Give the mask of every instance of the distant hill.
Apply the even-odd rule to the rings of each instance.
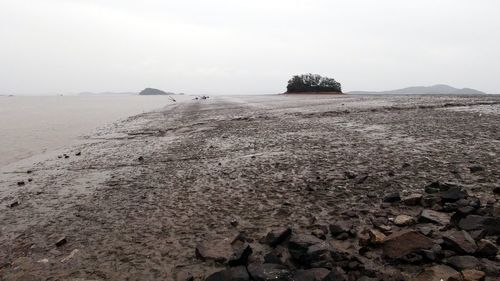
[[[168,92],[164,92],[164,91],[152,88],[147,88],[143,90],[138,94],[141,95],[175,95],[174,93]]]
[[[428,87],[424,86],[410,87],[401,89],[386,91],[352,91],[347,94],[393,94],[397,95],[414,94],[441,94],[464,95],[485,95],[486,93],[473,89],[467,88],[459,89],[448,85],[438,84],[439,85],[429,86]]]
[[[137,95],[137,93],[135,92],[100,92],[96,93],[92,92],[82,92],[77,94],[80,96],[114,96],[133,95]]]

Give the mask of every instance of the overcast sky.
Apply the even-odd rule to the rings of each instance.
[[[384,90],[410,86],[443,83],[458,87],[470,87],[492,93],[500,93],[500,0],[309,0],[305,1],[289,0],[198,0],[0,0],[0,94],[16,93],[23,94],[75,93],[85,91],[137,91],[149,86],[169,91],[192,93],[225,94],[270,93],[284,92],[288,77],[295,74],[310,72],[332,77],[342,83],[344,91],[357,90]]]

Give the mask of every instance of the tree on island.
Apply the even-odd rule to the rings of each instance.
[[[334,79],[333,78],[323,77],[317,74],[304,74],[293,76],[288,82],[287,89],[287,93],[313,92],[331,92],[342,93],[341,84]]]

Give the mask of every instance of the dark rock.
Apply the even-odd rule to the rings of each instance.
[[[478,247],[476,254],[483,257],[494,257],[496,256],[498,252],[498,248],[495,244],[490,241],[485,239],[482,239],[477,243]]]
[[[236,220],[231,220],[230,223],[230,225],[234,227],[238,226],[239,222]]]
[[[467,198],[468,195],[467,192],[459,188],[455,187],[453,187],[442,193],[440,196],[443,202],[455,202],[461,199],[463,199]]]
[[[329,228],[332,236],[338,235],[343,233],[347,233],[349,234],[353,230],[353,226],[352,222],[343,220],[344,221],[338,221],[334,223],[330,224]]]
[[[400,193],[398,192],[393,192],[395,193],[391,193],[384,196],[383,201],[383,202],[388,203],[392,203],[401,201]]]
[[[77,152],[76,154],[75,152],[75,156],[81,156],[81,152]]]
[[[24,186],[25,184],[25,182],[23,181],[18,181],[17,184],[19,186]]]
[[[457,231],[453,230],[447,232],[443,234],[443,239],[445,247],[450,249],[456,252],[464,254],[473,254],[477,250],[477,246],[475,242],[471,236],[465,231]]]
[[[331,272],[327,269],[323,268],[311,268],[313,269],[301,270],[297,270],[293,276],[293,280],[296,281],[321,281]]]
[[[500,218],[494,217],[474,215],[469,215],[463,219],[461,219],[459,223],[459,227],[464,230],[470,231],[477,230],[484,230],[487,235],[496,235],[500,234]]]
[[[500,276],[500,265],[498,262],[489,260],[489,259],[484,258],[480,260],[481,264],[481,270],[485,272],[486,272],[487,275],[494,276]]]
[[[493,189],[493,193],[499,195],[500,195],[500,187],[496,187]]]
[[[344,173],[345,177],[348,179],[353,179],[357,177],[357,174],[355,172],[351,171],[347,171],[345,172]]]
[[[224,263],[229,260],[229,259],[233,254],[233,250],[229,242],[221,240],[223,241],[210,241],[204,242],[200,244],[196,247],[195,253],[197,258],[203,261],[208,260],[213,260],[220,263]]]
[[[248,273],[246,268],[243,266],[238,266],[214,273],[205,279],[205,281],[246,281],[250,280],[250,277]]]
[[[411,230],[404,230],[394,233],[389,236],[387,236],[383,244],[383,252],[386,257],[393,259],[401,258],[413,252],[421,250],[426,250],[431,249],[434,245],[433,241],[425,236],[415,231]]]
[[[14,201],[12,202],[7,205],[9,208],[13,208],[19,205],[19,201]]]
[[[311,231],[311,234],[316,237],[322,240],[326,240],[326,234],[327,234],[324,230],[320,229],[315,229]]]
[[[266,235],[266,237],[262,238],[260,241],[261,243],[269,245],[274,247],[275,246],[282,243],[283,242],[290,236],[292,232],[291,228],[285,227],[281,228],[280,228],[273,230]]]
[[[445,213],[438,212],[433,210],[426,209],[422,211],[420,215],[419,220],[423,222],[428,222],[435,223],[440,225],[445,226],[449,224],[451,219],[451,216]]]
[[[140,157],[139,156],[137,160],[142,162],[143,160],[144,162],[144,158],[145,157],[141,156]]]
[[[450,281],[451,278],[460,278],[460,273],[454,269],[448,266],[444,265],[435,265],[426,269],[410,280],[411,281]]]
[[[323,242],[324,241],[314,236],[305,234],[295,234],[294,232],[290,238],[288,245],[288,249],[292,257],[298,260],[300,260],[307,252],[309,247],[313,245],[318,244]]]
[[[235,245],[245,243],[245,242],[252,243],[254,240],[248,236],[248,234],[244,231],[240,231],[235,237],[231,243],[231,245]]]
[[[340,267],[335,267],[337,268],[333,268],[322,280],[323,281],[347,281],[348,279],[347,275],[346,274]]]
[[[398,215],[394,220],[394,224],[398,226],[409,226],[415,223],[416,221],[414,217],[406,215],[402,214],[404,215]]]
[[[285,266],[276,264],[272,264],[266,263],[268,264],[250,264],[247,268],[250,276],[252,280],[259,281],[293,281],[293,274]]]
[[[464,270],[462,273],[463,277],[463,281],[483,281],[485,277],[485,272],[477,270],[471,269],[467,269],[469,270]]]
[[[67,243],[67,240],[65,236],[63,236],[58,239],[57,239],[55,244],[58,248],[59,247]]]
[[[425,195],[427,196],[423,196],[421,200],[421,205],[425,208],[429,208],[437,204],[439,204],[441,203],[441,199],[439,196],[435,195]]]
[[[235,251],[234,252],[230,257],[228,261],[228,265],[231,266],[236,266],[245,265],[248,263],[248,259],[250,255],[251,255],[253,251],[249,244],[245,243],[245,244]]]
[[[469,167],[471,173],[475,173],[484,171],[485,170],[484,167],[478,165],[474,165],[474,166]]]
[[[453,267],[454,268],[459,270],[470,269],[475,269],[479,268],[480,262],[478,259],[472,256],[453,256],[442,261],[446,264]]]
[[[401,200],[403,204],[407,205],[408,206],[413,206],[420,205],[421,201],[423,197],[423,195],[422,194],[414,193],[416,194],[412,194],[406,197]]]
[[[379,231],[375,229],[371,229],[367,231],[370,238],[370,243],[376,245],[384,244],[382,243],[385,241],[386,237],[384,234]]]
[[[282,247],[278,247],[274,249],[269,253],[264,256],[264,261],[265,263],[278,264],[285,265],[291,257],[291,256],[287,249]]]
[[[357,181],[356,182],[357,184],[361,184],[363,183],[368,179],[369,175],[360,175]]]

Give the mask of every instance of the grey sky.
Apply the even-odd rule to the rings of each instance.
[[[177,92],[239,94],[284,92],[287,79],[294,74],[310,72],[333,77],[342,83],[344,90],[384,90],[408,86],[444,83],[459,87],[470,87],[492,93],[500,93],[500,0],[345,0],[341,1],[327,0],[254,0],[250,1],[230,0],[175,0],[0,0],[0,94],[15,93],[23,94],[70,93],[85,91],[137,91],[149,86]]]

